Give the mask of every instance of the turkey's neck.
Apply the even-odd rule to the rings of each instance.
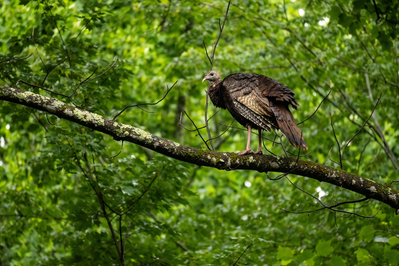
[[[216,85],[218,85],[222,80],[223,79],[218,79],[218,80],[211,82],[212,86],[216,87]]]
[[[212,82],[210,87],[208,93],[213,104],[217,107],[219,107],[225,109],[226,107],[224,103],[223,94],[222,96],[221,85],[222,81],[220,78],[220,80],[213,82]]]

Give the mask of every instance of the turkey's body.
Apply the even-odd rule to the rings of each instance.
[[[211,100],[216,107],[227,109],[236,120],[250,131],[252,128],[269,131],[272,129],[280,129],[294,147],[298,146],[302,149],[308,149],[307,145],[298,128],[288,106],[290,104],[296,109],[298,104],[294,97],[294,93],[285,85],[263,75],[246,73],[238,73],[227,76],[223,81],[218,73],[220,79],[213,82],[210,88],[209,93]],[[249,144],[248,139],[247,151]],[[204,80],[208,77],[207,75]]]

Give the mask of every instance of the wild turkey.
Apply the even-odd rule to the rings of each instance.
[[[283,84],[263,75],[247,73],[238,73],[229,75],[223,81],[218,71],[211,71],[204,77],[203,81],[207,80],[211,82],[211,86],[209,90],[209,96],[214,105],[223,109],[227,109],[236,120],[248,130],[248,136],[246,149],[238,154],[241,155],[252,153],[262,153],[261,130],[270,131],[272,129],[280,129],[294,147],[299,147],[304,150],[308,149],[307,145],[287,105],[291,104],[296,110],[298,104],[291,89]],[[257,152],[251,151],[250,146],[251,128],[259,129],[259,147]]]

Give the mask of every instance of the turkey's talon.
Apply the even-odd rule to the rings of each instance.
[[[249,149],[242,151],[237,154],[239,155],[243,155],[252,154],[256,154],[253,150]]]

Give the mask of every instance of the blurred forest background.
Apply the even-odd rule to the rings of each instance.
[[[373,200],[344,205],[339,208],[358,215],[324,210],[312,212],[322,207],[316,200],[293,186],[284,178],[272,182],[265,174],[254,171],[222,171],[180,162],[133,144],[119,142],[106,135],[31,108],[3,101],[0,106],[0,265],[312,265],[399,265],[399,217],[392,208]],[[20,1],[0,0],[0,85],[15,87],[59,99],[111,119],[127,104],[155,103],[164,96],[169,86],[178,81],[163,101],[153,106],[142,106],[151,113],[132,107],[118,117],[118,121],[191,147],[207,149],[196,131],[184,130],[179,121],[189,130],[195,127],[182,112],[186,112],[198,127],[203,127],[207,84],[200,82],[210,68],[203,44],[211,51],[219,32],[219,20],[223,21],[228,1],[197,1],[160,0],[156,1],[89,0],[75,1],[70,0]],[[331,93],[314,116],[303,124],[303,133],[311,152],[304,159],[338,168],[341,149],[357,132],[370,115],[381,94],[380,103],[366,127],[349,144],[342,159],[342,169],[383,184],[398,180],[399,136],[399,44],[398,40],[399,4],[396,0],[315,1],[285,0],[233,0],[231,4],[225,27],[215,54],[214,68],[225,76],[239,71],[263,74],[284,83],[293,90],[300,105],[293,113],[297,123],[309,117],[332,88]],[[288,175],[296,185],[328,204],[361,199],[360,195],[342,188],[300,176]],[[236,152],[245,149],[246,131],[234,122],[233,127],[214,141],[217,151]],[[209,121],[212,137],[221,134],[233,120],[228,111],[220,111]],[[277,155],[284,155],[282,147],[265,140],[266,147]],[[73,97],[67,98],[26,84],[41,86],[54,92],[70,95],[77,88]],[[83,80],[102,74],[98,79],[79,85]],[[285,147],[295,155],[297,151],[284,140]],[[208,118],[218,110],[210,105]],[[265,137],[274,139],[274,133],[264,133]],[[268,173],[272,179],[279,173]],[[207,130],[201,129],[204,138]]]

